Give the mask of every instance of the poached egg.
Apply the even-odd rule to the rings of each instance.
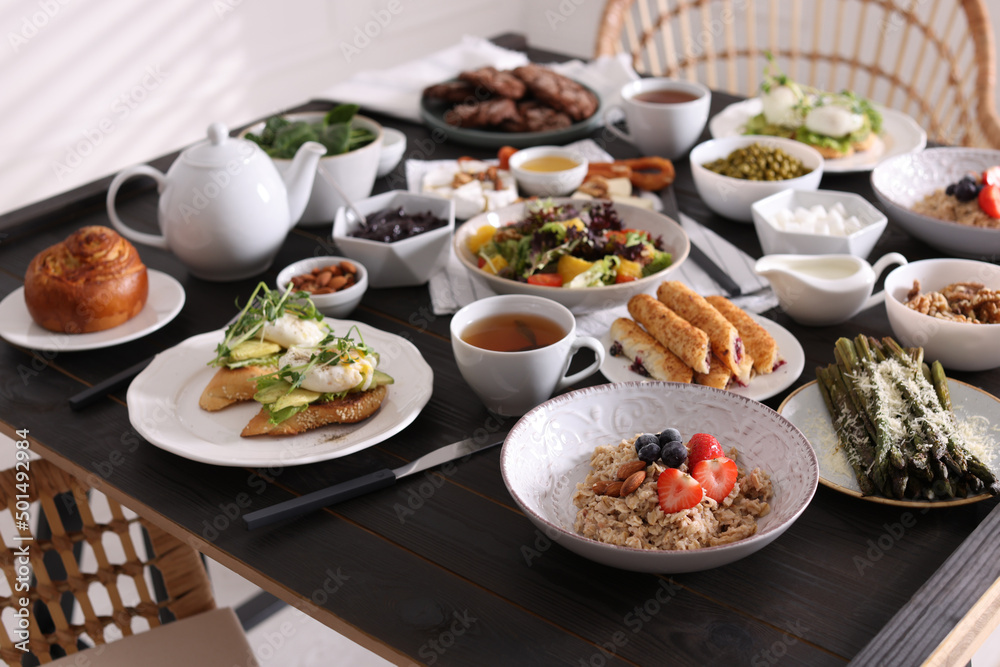
[[[864,124],[864,117],[842,106],[833,104],[814,107],[805,117],[805,126],[809,131],[830,137],[840,138],[848,135],[860,129]]]
[[[363,355],[355,349],[350,352],[350,361],[315,366],[307,371],[300,385],[302,388],[321,393],[337,393],[357,387],[361,391],[369,389],[374,381],[374,372],[378,362],[374,355]],[[303,366],[309,363],[315,350],[292,347],[281,358],[279,366]]]
[[[772,86],[769,91],[761,95],[762,108],[766,121],[771,124],[792,128],[797,127],[803,123],[796,106],[800,102],[801,94],[798,90],[786,85]]]
[[[263,338],[286,348],[299,347],[314,347],[320,343],[326,335],[325,327],[315,320],[305,320],[289,313],[284,313],[280,318],[265,323],[263,329]]]

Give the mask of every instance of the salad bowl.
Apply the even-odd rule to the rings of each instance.
[[[617,203],[613,205],[625,228],[649,232],[653,239],[662,238],[663,249],[672,255],[671,265],[655,273],[627,282],[589,287],[560,287],[532,284],[491,274],[479,268],[477,256],[469,249],[469,241],[483,227],[488,225],[498,228],[523,219],[531,202],[522,202],[498,210],[483,213],[471,219],[456,230],[453,242],[454,252],[471,275],[480,277],[498,294],[524,294],[546,297],[565,306],[575,313],[587,313],[623,305],[634,295],[654,289],[686,260],[690,251],[689,238],[678,222],[657,212]],[[574,200],[567,198],[553,198],[553,204],[573,204],[579,211],[589,204],[591,200]]]

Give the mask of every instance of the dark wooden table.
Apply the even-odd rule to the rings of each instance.
[[[309,465],[261,470],[211,466],[183,459],[145,442],[130,425],[123,391],[77,413],[66,402],[76,392],[195,334],[219,328],[231,317],[234,298],[247,296],[259,279],[273,283],[277,270],[297,259],[336,251],[326,230],[294,230],[267,273],[238,283],[208,283],[192,277],[170,253],[140,246],[146,265],[177,277],[188,293],[180,316],[158,332],[120,346],[87,352],[42,353],[0,343],[0,432],[29,429],[33,449],[275,595],[392,661],[450,665],[771,665],[775,664],[838,665],[855,658],[859,664],[918,664],[933,653],[977,639],[992,616],[1000,534],[995,501],[932,511],[909,510],[860,501],[821,486],[809,508],[785,535],[759,553],[727,567],[695,574],[654,576],[621,571],[591,563],[554,544],[519,512],[505,488],[498,469],[499,449],[480,454],[448,471],[416,475],[393,487],[286,524],[248,533],[236,518],[242,513],[386,466],[395,467],[451,441],[483,433],[502,435],[515,421],[491,416],[468,390],[451,356],[447,318],[433,315],[427,286],[369,291],[352,317],[411,340],[434,369],[434,396],[413,424],[382,443],[348,457]],[[106,180],[0,218],[0,298],[20,286],[31,257],[85,224],[108,224],[103,201]],[[811,380],[814,366],[829,363],[837,336],[891,333],[883,308],[874,308],[837,327],[801,328],[778,310],[766,314],[796,334],[806,352],[806,369],[796,386]],[[675,189],[681,209],[757,257],[761,251],[752,228],[711,215],[695,192],[686,159],[680,159]],[[407,158],[436,159],[490,152],[436,141],[422,126],[375,116],[408,134]],[[118,198],[122,216],[154,228],[156,198],[148,183],[137,182]],[[890,223],[872,256],[895,250],[914,260],[938,254]],[[822,187],[857,192],[873,200],[867,174],[825,175]],[[1000,371],[951,374],[993,393],[1000,393]],[[402,166],[376,184],[376,191],[405,187]],[[636,155],[629,145],[609,140],[605,148],[620,158]],[[716,94],[713,113],[733,100]],[[788,391],[765,402],[776,408]],[[173,155],[156,162],[167,167]]]

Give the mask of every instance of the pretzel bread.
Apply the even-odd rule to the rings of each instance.
[[[617,318],[611,327],[612,340],[620,345],[624,354],[637,365],[641,366],[653,379],[685,383],[690,383],[693,376],[693,370],[673,353],[657,341],[632,320],[625,318]]]
[[[773,337],[749,315],[726,298],[720,295],[706,296],[706,300],[737,328],[746,349],[747,354],[753,358],[753,368],[759,374],[768,374],[772,372],[778,362],[778,352],[777,345]]]
[[[679,281],[666,281],[657,288],[657,298],[663,303],[693,325],[708,334],[713,352],[733,374],[738,374],[744,354],[743,343],[737,330],[725,317],[701,296]]]
[[[710,339],[708,334],[684,319],[665,305],[648,294],[637,294],[628,301],[628,309],[633,318],[642,325],[653,338],[697,372],[708,373],[710,365]]]

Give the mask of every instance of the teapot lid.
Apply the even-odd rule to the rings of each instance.
[[[256,144],[248,140],[230,137],[228,128],[224,123],[216,122],[209,125],[207,132],[208,138],[194,145],[183,152],[182,157],[185,162],[193,165],[216,168],[224,168],[234,160],[240,163],[244,162],[254,156],[259,149]]]

